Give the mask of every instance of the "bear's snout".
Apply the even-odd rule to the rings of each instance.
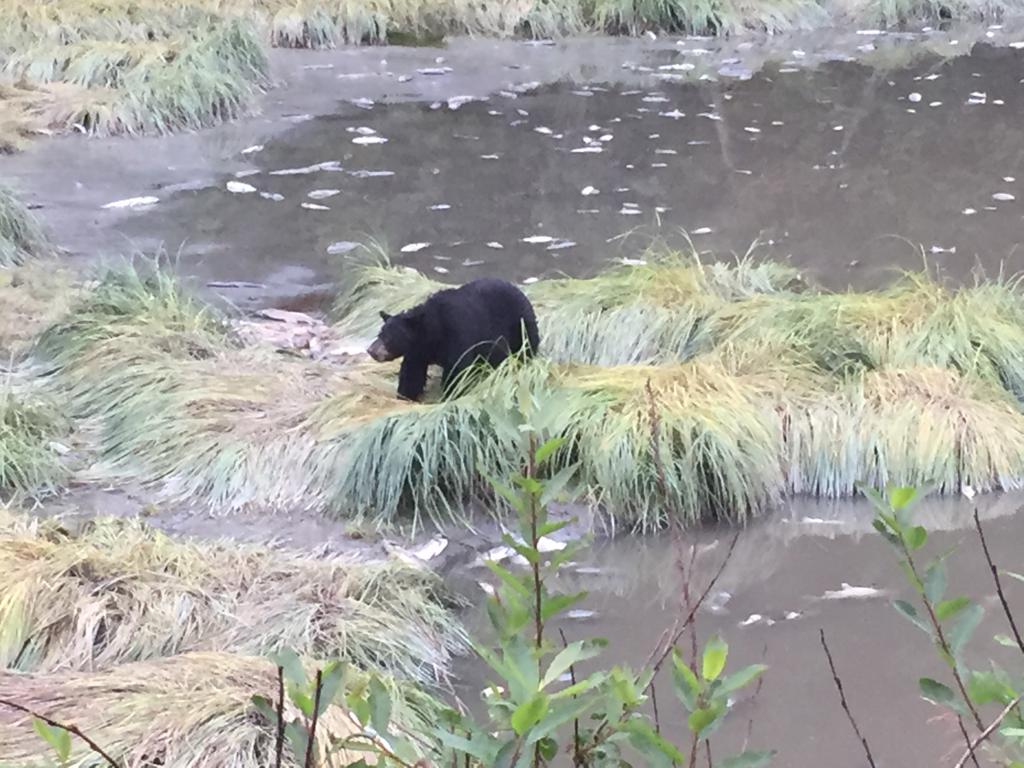
[[[371,358],[378,362],[386,362],[393,359],[384,343],[378,338],[368,347],[367,352]]]

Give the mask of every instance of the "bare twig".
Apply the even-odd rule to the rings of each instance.
[[[284,668],[278,665],[278,690],[277,713],[277,728],[275,752],[275,768],[281,768],[283,757],[285,728],[284,715],[285,686],[284,679]]]
[[[974,520],[984,554],[992,575],[1000,602],[1019,648],[1024,654],[1024,642],[1006,598],[1003,590],[997,567],[994,563],[990,553],[977,509],[974,509]]]
[[[1018,695],[1015,699],[1013,699],[987,727],[975,738],[973,742],[969,742],[968,748],[955,765],[954,768],[963,768],[966,764],[967,760],[972,757],[976,749],[997,729],[1004,719],[1022,700],[1022,696]]]
[[[713,768],[713,761],[710,740],[705,738],[705,752],[707,760],[707,768]]]
[[[975,768],[980,768],[973,744],[964,724],[963,719],[958,713],[957,716],[957,722],[961,733],[967,745],[967,753]]]
[[[120,768],[120,764],[116,761],[95,742],[75,725],[62,723],[14,702],[0,698],[0,705],[26,714],[43,722],[52,727],[61,729],[77,737],[87,744],[92,751],[101,757],[113,768]]]
[[[754,722],[753,713],[748,719],[746,732],[741,752],[745,752],[747,749],[751,740]],[[763,687],[764,676],[759,674],[754,692],[749,700],[753,704],[757,699]],[[765,643],[762,650],[761,661],[764,662],[767,656],[768,644]]]
[[[304,768],[314,768],[315,739],[319,713],[322,689],[322,670],[317,670],[315,681],[314,701],[305,757]]]
[[[819,629],[820,641],[827,659],[834,683],[840,696],[841,705],[856,736],[861,743],[865,752],[868,763],[872,768],[877,768],[867,740],[861,732],[846,699],[842,683],[835,666],[823,629]]]

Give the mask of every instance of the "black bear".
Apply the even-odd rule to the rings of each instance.
[[[500,279],[482,278],[457,288],[441,290],[416,307],[393,316],[381,311],[383,326],[378,336],[366,351],[375,361],[382,362],[402,358],[397,391],[400,397],[417,401],[425,388],[428,365],[434,364],[443,367],[442,385],[446,395],[461,372],[480,359],[495,367],[512,353],[520,352],[528,340],[525,354],[532,355],[538,351],[539,337],[534,310],[527,297],[514,285]],[[528,339],[523,339],[523,327]]]

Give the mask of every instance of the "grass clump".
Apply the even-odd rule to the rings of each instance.
[[[54,249],[38,220],[17,198],[9,189],[0,185],[0,269],[19,265],[32,258],[53,255]]]
[[[271,662],[255,657],[210,652],[184,654],[169,658],[132,663],[100,671],[62,671],[51,674],[29,674],[0,671],[0,697],[62,722],[73,723],[122,765],[158,765],[168,768],[264,768],[275,754],[276,724],[265,721],[253,700],[254,695],[276,700],[277,670]],[[0,706],[0,740],[5,768],[28,768],[38,766],[43,747],[29,715]],[[396,728],[419,734],[430,734],[441,707],[433,698],[411,687],[386,680]],[[346,709],[335,702],[319,717],[318,730],[322,746],[332,737],[340,739],[361,731]],[[98,758],[81,739],[73,739],[69,765],[93,765]],[[362,756],[350,749],[337,757],[345,765]],[[285,766],[300,766],[303,762],[286,749]],[[288,718],[301,716],[290,700],[285,706]]]
[[[67,425],[56,403],[40,394],[19,391],[14,387],[15,374],[7,374],[7,381],[0,384],[0,496],[8,498],[25,495],[36,496],[54,492],[67,474],[55,442],[67,433]]]
[[[448,610],[456,605],[433,573],[397,561],[365,562],[349,557],[314,557],[237,544],[192,542],[174,539],[136,521],[92,520],[74,535],[51,521],[31,525],[9,513],[0,513],[0,564],[7,575],[0,590],[0,668],[36,672],[97,669],[198,651],[220,651],[263,656],[289,647],[307,656],[340,658],[364,669],[435,685],[446,677],[453,655],[465,650],[465,634]]]

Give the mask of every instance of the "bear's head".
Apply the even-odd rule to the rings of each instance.
[[[391,315],[382,311],[380,315],[383,321],[383,325],[377,337],[367,349],[367,353],[377,362],[386,362],[405,356],[414,346],[418,332],[420,316],[416,311],[405,312],[397,315]]]

